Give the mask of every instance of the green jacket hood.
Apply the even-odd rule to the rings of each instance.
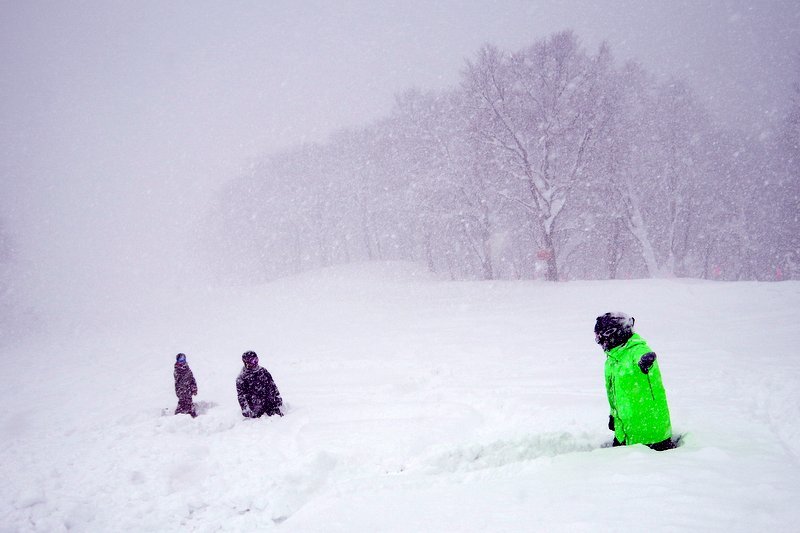
[[[631,337],[623,344],[615,347],[606,352],[606,355],[614,359],[618,359],[624,353],[630,351],[635,352],[640,350],[644,347],[647,348],[646,351],[651,351],[647,347],[646,341],[639,335],[637,333],[633,333]]]

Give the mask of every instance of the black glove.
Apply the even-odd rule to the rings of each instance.
[[[638,365],[640,369],[644,374],[648,374],[650,369],[655,361],[656,359],[656,355],[653,351],[643,355],[639,361]]]
[[[613,415],[609,415],[608,425],[608,429],[611,431],[613,431],[615,430],[615,426],[614,419]]]

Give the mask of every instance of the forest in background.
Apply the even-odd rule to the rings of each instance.
[[[419,262],[454,279],[619,279],[674,276],[724,280],[775,280],[800,278],[800,90],[796,85],[791,114],[777,118],[771,131],[734,131],[715,121],[687,84],[678,79],[660,80],[634,61],[617,66],[607,44],[588,52],[574,33],[566,30],[513,53],[487,44],[464,65],[458,85],[442,92],[413,89],[398,95],[392,113],[370,124],[336,132],[326,143],[308,143],[264,158],[224,188],[200,229],[202,245],[221,282],[261,282],[319,267],[369,260],[405,260]]]

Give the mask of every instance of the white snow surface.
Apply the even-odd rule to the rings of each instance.
[[[347,531],[797,531],[800,515],[800,359],[800,282],[732,283],[679,280],[572,282],[451,282],[437,279],[412,264],[392,263],[333,268],[259,286],[218,289],[161,298],[156,306],[119,305],[56,335],[2,348],[0,435],[0,531]],[[679,449],[657,453],[643,446],[609,448],[602,353],[593,338],[594,317],[611,310],[622,310],[636,318],[636,329],[658,354],[676,434],[684,435]],[[242,419],[234,384],[245,350],[255,350],[276,381],[288,410],[284,418]],[[185,352],[199,386],[200,417],[174,416],[173,362],[176,352]]]

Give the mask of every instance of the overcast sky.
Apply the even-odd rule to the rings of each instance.
[[[733,126],[761,131],[784,108],[800,50],[800,2],[771,0],[449,1],[149,1],[54,1],[0,0],[0,212],[17,234],[17,244],[37,286],[47,292],[68,283],[74,291],[106,291],[144,279],[168,278],[187,257],[180,243],[219,183],[236,176],[255,158],[306,140],[324,140],[333,129],[367,123],[388,113],[396,93],[410,87],[437,89],[453,86],[465,61],[486,41],[512,51],[563,29],[573,29],[590,49],[606,39],[618,60],[637,58],[652,72],[685,78],[718,116]]]

